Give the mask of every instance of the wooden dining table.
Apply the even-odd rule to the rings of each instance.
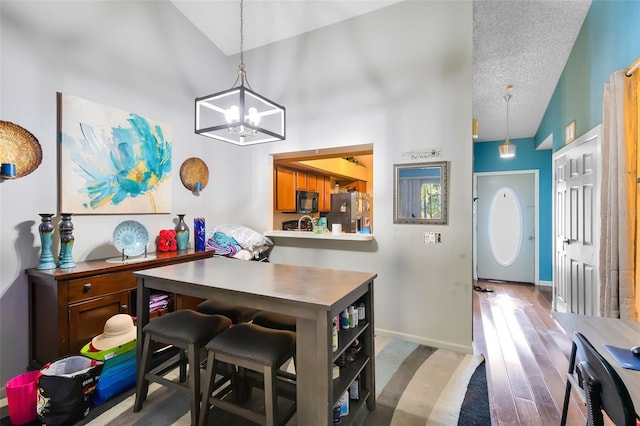
[[[552,315],[570,336],[577,331],[585,336],[599,353],[608,361],[621,378],[628,390],[637,413],[640,409],[640,371],[624,368],[613,358],[603,345],[609,345],[624,348],[629,348],[640,345],[640,322],[629,320],[557,312],[553,312]]]
[[[364,359],[361,369],[357,371],[368,410],[375,410],[375,373],[373,284],[377,274],[371,273],[238,260],[222,257],[212,258],[135,272],[137,279],[137,309],[138,341],[143,342],[143,328],[149,321],[149,299],[151,292],[156,290],[243,305],[296,317],[296,369],[297,425],[331,425],[333,404],[340,398],[340,393],[350,385],[333,379],[333,363],[337,352],[332,351],[332,323],[334,318],[351,305],[361,302],[365,304],[366,320],[355,332],[341,333],[340,352],[358,337],[363,344]],[[141,345],[138,345],[138,362],[141,357]]]

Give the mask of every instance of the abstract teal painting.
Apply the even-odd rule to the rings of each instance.
[[[58,93],[58,101],[60,129],[59,133],[60,153],[59,171],[60,181],[60,205],[61,211],[77,214],[122,214],[171,213],[171,158],[172,154],[171,129],[169,125],[129,112],[106,106],[70,95]]]

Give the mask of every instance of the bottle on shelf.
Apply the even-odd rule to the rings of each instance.
[[[349,390],[349,395],[350,399],[357,400],[359,399],[359,379],[357,378],[356,377],[350,385]]]
[[[344,329],[349,329],[349,316],[348,309],[345,309],[345,310],[342,315],[341,322],[341,328]]]
[[[348,416],[349,414],[349,395],[348,390],[345,390],[339,400],[341,408],[341,416]]]
[[[365,320],[365,306],[363,302],[360,302],[358,306],[358,315],[359,321],[361,321]]]
[[[349,328],[353,328],[358,325],[357,324],[357,314],[354,306],[353,305],[348,308],[349,320]]]

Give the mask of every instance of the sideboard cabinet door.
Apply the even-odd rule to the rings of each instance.
[[[69,351],[73,354],[79,354],[83,346],[90,342],[92,338],[104,332],[105,318],[109,318],[114,315],[121,313],[129,313],[128,308],[129,304],[129,292],[116,293],[90,300],[90,301],[69,306]]]

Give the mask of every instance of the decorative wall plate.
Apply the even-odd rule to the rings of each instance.
[[[205,188],[208,182],[209,177],[209,173],[207,165],[200,158],[192,157],[184,161],[180,169],[180,177],[183,184],[186,188],[192,191],[199,191]],[[200,188],[195,187],[197,183],[200,183]]]
[[[124,250],[124,256],[136,256],[144,253],[149,241],[149,233],[145,226],[138,222],[133,220],[128,220],[120,223],[115,229],[113,235],[113,241],[116,248],[121,254]]]
[[[41,164],[42,158],[42,150],[38,141],[32,133],[20,126],[11,122],[0,120],[0,162],[16,164],[16,178],[26,176],[36,169]]]

